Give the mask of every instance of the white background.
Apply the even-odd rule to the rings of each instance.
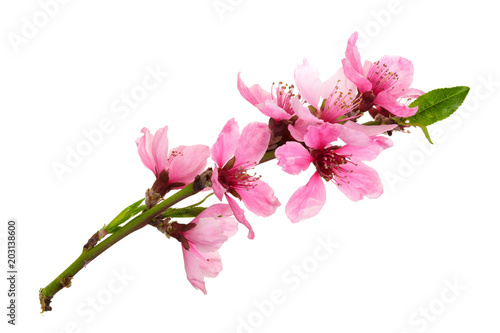
[[[2,268],[6,270],[5,224],[10,217],[19,219],[18,327],[6,325],[7,280],[0,282],[1,327],[13,332],[98,332],[142,330],[152,332],[391,332],[497,332],[500,294],[498,192],[498,114],[500,79],[497,12],[490,1],[480,0],[461,5],[453,1],[305,1],[223,0],[231,9],[219,15],[212,1],[71,1],[61,5],[45,23],[39,1],[3,1],[0,7],[1,198]],[[87,239],[126,206],[139,199],[155,178],[141,163],[134,142],[144,125],[153,131],[168,124],[171,146],[202,143],[211,146],[226,120],[234,116],[241,126],[252,121],[268,120],[240,96],[236,88],[236,75],[240,70],[246,83],[270,87],[273,81],[292,82],[294,66],[306,57],[319,68],[325,80],[339,68],[347,38],[356,30],[362,34],[359,45],[362,58],[374,61],[386,53],[411,59],[415,68],[413,87],[427,91],[435,88],[464,85],[472,87],[468,100],[453,117],[430,128],[436,143],[431,148],[419,130],[393,136],[395,145],[371,164],[378,170],[386,190],[381,198],[352,203],[330,183],[326,206],[316,218],[293,225],[286,218],[283,207],[294,190],[305,183],[313,169],[300,176],[284,175],[272,161],[256,170],[274,188],[282,204],[275,215],[265,219],[248,214],[257,238],[248,241],[244,227],[221,248],[224,270],[216,279],[207,279],[208,296],[193,288],[186,279],[179,243],[148,227],[126,238],[90,264],[75,277],[72,288],[61,291],[53,300],[53,311],[40,315],[38,289],[51,281],[78,256]],[[86,140],[84,132],[96,129],[104,118],[112,121],[112,128],[75,167],[58,179],[52,165],[65,162],[69,151]],[[137,89],[148,74],[147,68],[158,68],[169,75],[135,107],[115,113],[123,95]],[[34,17],[40,27],[15,47],[11,40],[26,33],[26,20],[33,22]],[[341,245],[330,254],[317,247],[330,239]],[[279,304],[270,305],[271,294],[282,293]],[[464,286],[465,290],[449,290],[449,283]],[[122,283],[114,277],[125,273],[129,277]],[[298,276],[293,266],[309,272]],[[95,309],[88,302],[97,299]]]

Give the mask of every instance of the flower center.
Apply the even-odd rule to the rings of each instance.
[[[276,94],[276,99],[277,105],[293,117],[294,113],[291,104],[291,99],[297,96],[293,93],[294,89],[294,85],[289,85],[287,84],[283,85],[283,82],[279,82],[275,89],[275,83],[273,82],[271,91],[275,90]],[[298,97],[300,98],[300,94]],[[274,94],[273,97],[274,99]]]
[[[344,155],[334,152],[340,148],[340,146],[334,146],[319,150],[313,151],[312,154],[315,159],[314,164],[321,177],[322,177],[327,181],[332,181],[340,186],[342,182],[349,184],[349,181],[346,180],[348,174],[354,172],[345,166],[349,163],[357,165],[350,160],[352,155]]]
[[[382,64],[378,61],[371,66],[367,76],[368,80],[374,84],[372,89],[374,94],[378,95],[379,92],[387,90],[390,88],[393,89],[393,85],[399,80],[399,75],[396,73],[391,71],[386,64]]]
[[[218,169],[219,181],[224,188],[228,189],[241,190],[251,190],[257,186],[256,181],[261,178],[261,176],[251,175],[247,174],[250,169],[246,169],[240,166],[238,167],[234,167],[229,169],[221,168]]]
[[[349,89],[346,94],[339,88],[340,80],[338,80],[336,85],[334,89],[330,94],[327,99],[323,100],[320,110],[321,110],[321,114],[320,118],[327,122],[334,123],[339,121],[338,118],[358,108],[361,99],[358,95],[357,97],[353,96],[352,89]],[[345,117],[342,121],[346,121]]]
[[[369,111],[373,106],[373,102],[376,97],[373,91],[367,91],[360,95],[361,97],[361,101],[359,105],[359,110],[362,112]]]

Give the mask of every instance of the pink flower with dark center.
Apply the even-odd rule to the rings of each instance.
[[[182,146],[177,147],[169,151],[167,134],[168,130],[167,125],[152,135],[146,127],[142,129],[143,136],[136,140],[139,154],[144,165],[154,173],[157,179],[152,188],[153,192],[163,197],[166,193],[172,189],[181,188],[194,180],[195,176],[199,174],[205,169],[208,157],[210,156],[210,148],[204,145]]]
[[[197,289],[202,290],[204,294],[207,294],[204,277],[216,277],[222,269],[221,259],[218,250],[228,238],[236,234],[238,228],[238,224],[232,216],[232,211],[228,204],[216,204],[206,209],[202,212],[190,223],[186,225],[175,222],[170,223],[167,228],[167,233],[181,242],[186,272],[189,282]]]
[[[288,201],[285,211],[289,219],[294,223],[317,215],[326,201],[326,191],[322,179],[334,183],[349,198],[355,202],[365,197],[376,198],[382,194],[383,190],[381,182],[376,171],[361,162],[372,160],[383,150],[392,146],[392,141],[385,137],[376,135],[392,129],[398,125],[365,126],[347,120],[345,125],[325,123],[318,126],[310,126],[304,140],[306,147],[298,142],[289,142],[277,149],[275,153],[279,165],[286,173],[297,174],[308,169],[311,164],[315,165],[316,170],[306,185],[299,188]],[[343,145],[338,139],[346,143]]]
[[[239,72],[238,75],[238,89],[241,95],[249,102],[260,110],[265,115],[275,120],[275,121],[288,120],[294,116],[294,111],[292,107],[291,101],[298,98],[294,93],[294,86],[286,84],[285,85],[281,82],[275,87],[274,82],[270,93],[263,89],[258,84],[252,85],[249,89],[242,80]]]
[[[249,174],[250,170],[259,163],[266,152],[271,134],[266,124],[254,122],[246,126],[240,136],[238,125],[235,120],[231,119],[225,125],[212,149],[212,158],[216,163],[212,177],[212,187],[215,195],[221,200],[225,196],[237,220],[249,229],[248,238],[254,238],[254,231],[245,217],[244,212],[230,195],[241,200],[250,211],[257,215],[265,217],[272,215],[280,204],[273,191],[269,185],[261,180],[259,176]]]
[[[347,57],[342,60],[344,72],[348,79],[355,83],[362,97],[360,109],[362,111],[370,110],[374,105],[379,108],[384,108],[394,115],[401,117],[408,117],[413,115],[417,112],[418,107],[410,108],[399,100],[406,98],[410,99],[415,98],[423,94],[421,90],[410,88],[413,78],[414,69],[411,61],[407,59],[397,56],[383,56],[379,61],[372,63],[368,61],[362,66],[359,52],[356,46],[356,42],[358,38],[358,33],[354,32],[349,39],[345,55]]]
[[[341,68],[325,82],[321,81],[319,75],[319,71],[308,63],[307,59],[304,59],[303,64],[296,67],[294,75],[296,84],[299,90],[300,94],[309,105],[305,107],[304,102],[296,100],[292,100],[292,105],[298,118],[293,127],[288,128],[296,140],[303,141],[303,137],[307,131],[307,128],[311,125],[323,124],[324,122],[333,123],[343,122],[349,119],[355,118],[359,115],[348,115],[353,111],[358,109],[361,99],[356,93],[356,86],[346,78]]]

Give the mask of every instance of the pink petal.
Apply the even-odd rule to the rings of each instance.
[[[339,138],[343,141],[348,145],[357,146],[365,146],[369,144],[370,140],[369,136],[361,131],[360,131],[344,126],[343,125],[339,134]]]
[[[218,137],[216,143],[213,145],[211,150],[212,158],[217,164],[219,167],[223,167],[226,162],[233,157],[237,147],[240,135],[239,134],[239,128],[237,122],[232,118],[226,123]]]
[[[297,65],[295,70],[294,75],[295,82],[300,93],[306,102],[316,107],[318,106],[319,100],[321,94],[322,84],[321,80],[319,78],[319,71],[315,68],[309,65],[307,59],[304,59],[302,65]]]
[[[381,136],[374,136],[370,138],[370,143],[367,145],[362,147],[358,147],[347,145],[342,147],[336,151],[338,154],[345,155],[350,155],[357,160],[365,161],[369,161],[374,159],[384,150],[388,148],[393,146],[392,142],[389,138]]]
[[[363,70],[361,62],[360,54],[356,45],[356,44],[358,37],[358,33],[354,32],[350,37],[348,41],[346,50],[345,55],[347,59],[350,63],[355,71],[362,75],[363,71]]]
[[[255,165],[260,162],[268,147],[271,135],[268,125],[261,123],[256,122],[246,125],[241,134],[237,149],[234,155],[236,158],[234,167]]]
[[[300,118],[296,120],[294,125],[289,124],[288,129],[293,138],[298,141],[302,142],[304,141],[304,137],[307,132],[309,126],[316,125],[323,122],[322,120],[318,119],[318,121],[313,122],[305,121]]]
[[[355,165],[348,163],[342,166],[348,170],[352,170],[352,172],[347,174],[347,178],[343,178],[338,187],[340,191],[344,193],[348,198],[354,201],[361,200],[365,196],[369,198],[378,198],[383,192],[383,188],[379,177],[376,171],[370,167],[359,161]]]
[[[422,95],[426,93],[425,92],[421,90],[413,88],[409,88],[409,89],[402,90],[399,94],[393,93],[391,93],[392,96],[398,98],[417,98]]]
[[[136,140],[136,144],[138,148],[138,152],[143,163],[146,167],[156,174],[155,164],[152,153],[152,148],[153,136],[147,128],[143,128],[141,131],[144,135]]]
[[[167,136],[168,128],[166,125],[164,128],[160,128],[155,134],[153,139],[152,148],[152,153],[155,164],[156,169],[158,174],[164,170],[168,168],[168,140]]]
[[[367,76],[370,70],[373,65],[373,63],[371,61],[367,60],[366,59],[363,65],[363,73],[362,73],[364,77],[368,77]]]
[[[321,97],[325,99],[329,98],[334,89],[338,89],[340,91],[345,95],[350,91],[355,92],[356,86],[354,83],[347,79],[346,75],[345,75],[342,66],[336,73],[325,82],[323,84]]]
[[[194,181],[194,178],[205,170],[207,164],[207,160],[210,155],[210,147],[203,145],[194,145],[192,146],[180,146],[172,150],[169,163],[169,183],[173,183],[177,182],[186,184],[186,185]]]
[[[231,207],[227,204],[215,204],[202,211],[192,222],[196,224],[199,218],[212,217],[228,217],[232,216],[232,212]]]
[[[190,244],[190,249],[186,250],[183,246],[182,248],[186,272],[188,280],[193,286],[195,288],[201,290],[205,294],[207,294],[204,277],[216,277],[222,269],[222,265],[220,256],[218,252],[199,253],[194,244]]]
[[[212,178],[211,177],[212,183],[212,188],[214,193],[218,199],[222,201],[223,196],[226,192],[226,188],[223,187],[219,181],[219,179],[218,168],[216,164],[213,169]]]
[[[241,73],[238,73],[238,81],[237,86],[240,93],[248,102],[255,106],[258,104],[262,103],[266,100],[272,100],[272,95],[268,92],[261,88],[260,85],[253,85],[252,87],[248,88],[241,79]]]
[[[295,175],[303,171],[307,170],[309,166],[314,159],[308,151],[303,145],[297,142],[289,141],[284,145],[277,148],[275,152],[275,156],[278,160],[278,166],[281,166],[285,172]]]
[[[274,196],[274,192],[272,188],[266,183],[260,180],[257,180],[253,182],[254,187],[250,189],[246,190],[239,190],[237,191],[248,210],[257,215],[265,217],[272,215],[276,211],[277,207],[281,205],[277,197]]]
[[[248,238],[252,240],[255,236],[253,229],[250,224],[246,219],[243,209],[242,210],[234,199],[232,199],[226,192],[226,198],[230,206],[237,221],[241,223],[249,229]]]
[[[225,236],[230,237],[236,233],[237,229],[237,222],[233,219],[226,220],[225,218],[232,217],[233,213],[231,208],[229,204],[224,204],[220,203],[218,204],[213,204],[207,208],[195,218],[192,222],[194,223],[198,223],[198,220],[202,218],[219,218],[221,219],[219,223],[222,225],[223,232]]]
[[[317,126],[310,126],[307,133],[304,137],[304,141],[308,147],[316,149],[322,149],[328,146],[332,142],[337,140],[339,135],[342,130],[342,125],[336,124],[325,123]]]
[[[201,252],[212,252],[218,250],[228,238],[232,236],[237,232],[238,224],[232,216],[232,211],[229,205],[225,204],[216,204],[209,207],[199,214],[192,222],[196,224],[196,227],[182,234],[189,241],[196,244],[197,249]]]
[[[366,78],[355,70],[352,65],[346,58],[342,59],[343,71],[347,78],[355,84],[361,93],[363,93],[372,89],[372,83]]]
[[[374,104],[381,106],[386,109],[393,114],[400,117],[409,117],[414,115],[418,111],[418,107],[411,108],[397,101],[397,99],[388,93],[384,91],[378,94],[375,99]]]
[[[403,91],[409,88],[413,80],[413,76],[414,70],[413,65],[411,61],[405,58],[397,56],[389,56],[385,55],[379,60],[380,66],[387,65],[387,68],[390,72],[397,73],[398,77],[397,81],[387,92],[392,95],[399,94]]]
[[[283,109],[277,105],[275,100],[267,100],[262,103],[256,105],[257,108],[265,115],[276,120],[277,121],[290,119],[293,116],[289,114]]]
[[[229,223],[230,221],[234,221],[237,231],[237,222],[232,218],[227,217],[223,218],[200,218],[195,228],[183,234],[190,241],[196,244],[199,250],[203,252],[212,252],[218,250],[228,238],[225,234],[221,223]]]
[[[317,122],[315,123],[323,122],[311,113],[310,109],[302,104],[299,99],[292,99],[291,102],[292,107],[295,113],[301,120],[311,122]]]
[[[395,124],[387,125],[383,125],[369,126],[356,123],[351,121],[347,121],[344,125],[346,127],[363,133],[369,136],[377,135],[391,130],[397,127],[399,125]]]
[[[325,203],[326,199],[326,191],[322,179],[316,171],[306,185],[301,187],[292,195],[287,204],[285,210],[287,216],[291,222],[296,223],[300,221],[317,215]]]

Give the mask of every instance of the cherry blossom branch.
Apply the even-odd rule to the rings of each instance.
[[[203,176],[199,177],[193,182],[155,206],[149,209],[137,216],[124,226],[120,228],[115,232],[93,247],[89,249],[84,249],[79,257],[50,283],[45,288],[41,288],[39,292],[39,296],[42,312],[53,310],[50,304],[55,294],[65,287],[68,288],[71,286],[71,281],[76,274],[90,262],[119,241],[134,232],[151,223],[154,218],[163,213],[177,203],[197,193],[207,187],[211,187],[210,179],[211,177],[211,169],[208,176],[206,171]],[[265,153],[259,164],[269,161],[275,158],[274,149]],[[197,204],[203,203],[206,199]]]
[[[169,148],[168,126],[158,129],[154,135],[146,128],[141,129],[142,136],[135,140],[142,163],[155,175],[156,180],[143,199],[127,207],[108,224],[94,234],[85,245],[82,253],[72,264],[47,286],[41,289],[39,295],[42,312],[51,310],[50,302],[58,291],[71,285],[72,278],[88,263],[125,237],[149,224],[155,227],[169,238],[174,238],[181,244],[187,278],[194,288],[206,293],[204,277],[215,277],[223,269],[218,249],[235,233],[240,223],[248,229],[248,238],[253,239],[255,234],[239,202],[249,211],[263,217],[272,216],[281,204],[274,191],[261,177],[250,171],[257,165],[275,159],[285,173],[297,175],[313,166],[315,170],[306,184],[298,188],[289,199],[284,212],[293,224],[311,218],[318,214],[326,202],[326,184],[332,183],[352,201],[379,197],[384,190],[377,171],[363,162],[373,160],[384,150],[394,145],[388,137],[395,131],[409,133],[408,127],[420,127],[428,140],[432,143],[427,127],[450,116],[462,104],[470,89],[464,86],[436,89],[427,93],[410,87],[413,77],[413,65],[408,59],[397,56],[384,56],[375,62],[367,61],[363,66],[356,44],[359,34],[353,33],[348,42],[341,69],[325,82],[320,80],[318,71],[305,60],[295,68],[294,75],[296,86],[280,83],[269,92],[256,85],[246,86],[238,73],[237,86],[241,96],[269,118],[268,124],[257,122],[248,123],[241,132],[235,118],[227,120],[212,148],[202,144]],[[196,204],[180,208],[170,208],[175,204],[207,187],[211,187],[213,192]],[[207,207],[199,206],[212,194],[221,202]],[[179,223],[171,218],[194,218],[188,223]],[[204,171],[210,156],[215,166]],[[372,119],[362,124],[360,119],[369,115]],[[167,198],[163,199],[171,190],[180,190]]]
[[[40,288],[39,296],[42,312],[52,310],[50,303],[55,294],[65,287],[70,287],[72,278],[84,267],[90,262],[120,240],[145,226],[154,218],[175,204],[197,193],[203,189],[211,186],[210,180],[210,176],[206,177],[202,177],[198,176],[195,181],[172,195],[157,205],[147,210],[119,229],[94,247],[87,250],[84,249],[80,256],[65,270],[44,288]],[[211,174],[211,168],[206,171]]]

